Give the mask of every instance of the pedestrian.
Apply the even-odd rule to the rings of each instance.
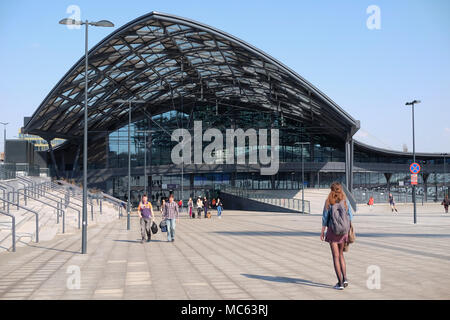
[[[446,213],[448,213],[448,209],[450,204],[450,201],[447,194],[441,204],[444,206],[445,212]]]
[[[222,212],[223,206],[222,202],[219,197],[216,202],[217,210],[219,219],[221,219]]]
[[[372,207],[374,203],[374,198],[371,196],[369,199],[368,203],[369,207]]]
[[[138,214],[140,218],[141,236],[141,242],[142,244],[145,240],[145,236],[147,235],[147,242],[151,242],[151,226],[154,220],[154,217],[151,203],[148,200],[147,195],[144,194],[142,197],[142,201],[139,203],[138,208]]]
[[[169,199],[169,201],[164,205],[164,209],[163,216],[167,226],[167,230],[168,242],[174,242],[175,238],[175,233],[176,221],[178,221],[179,212],[178,207],[178,203],[174,202],[174,198],[173,194],[170,194]]]
[[[204,218],[207,218],[208,206],[208,201],[206,197],[206,195],[203,200],[204,216]]]
[[[335,181],[330,188],[331,190],[325,202],[322,219],[322,228],[320,237],[321,241],[329,242],[332,254],[334,267],[338,282],[333,289],[342,290],[349,285],[346,275],[346,264],[344,256],[344,247],[348,240],[348,233],[350,230],[350,223],[352,219],[352,214],[351,209],[342,188],[341,184]]]
[[[389,195],[389,201],[390,207],[392,212],[394,212],[394,209],[397,214],[398,214],[398,211],[395,205],[395,203],[393,195],[390,192]]]
[[[188,201],[189,215],[192,219],[193,202],[191,196]]]
[[[203,203],[200,197],[200,195],[197,200],[197,214],[199,219],[201,218],[201,214],[203,210]]]

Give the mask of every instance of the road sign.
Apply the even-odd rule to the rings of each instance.
[[[411,174],[411,185],[417,185],[418,183],[418,174]]]
[[[421,167],[420,166],[418,163],[412,163],[410,166],[410,172],[413,174],[417,174],[421,171]]]

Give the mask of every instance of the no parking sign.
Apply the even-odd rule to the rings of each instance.
[[[417,174],[421,171],[421,167],[420,166],[418,163],[412,163],[410,166],[410,172],[413,174]]]

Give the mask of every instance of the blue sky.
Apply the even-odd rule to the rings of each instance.
[[[9,122],[7,138],[14,138],[23,122],[23,116],[32,114],[55,84],[84,53],[84,30],[70,30],[58,24],[59,20],[70,15],[65,11],[72,4],[81,8],[81,18],[92,20],[108,19],[115,23],[116,28],[91,28],[89,43],[90,48],[113,31],[127,22],[151,11],[165,12],[197,20],[232,34],[263,50],[301,75],[326,94],[357,120],[361,120],[361,129],[356,138],[372,145],[400,150],[405,143],[412,151],[411,110],[403,105],[408,101],[418,98],[423,102],[416,106],[416,150],[426,152],[450,152],[450,0],[408,0],[384,1],[378,0],[256,1],[252,0],[242,1],[168,1],[98,1],[42,1],[0,1],[0,71],[0,122]],[[369,16],[365,11],[370,4],[380,7],[381,30],[369,30],[365,24]]]

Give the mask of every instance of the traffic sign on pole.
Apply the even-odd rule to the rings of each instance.
[[[413,174],[417,174],[421,171],[421,167],[420,166],[418,163],[412,163],[410,166],[410,172]]]
[[[411,174],[411,185],[417,185],[418,183],[418,174]]]

